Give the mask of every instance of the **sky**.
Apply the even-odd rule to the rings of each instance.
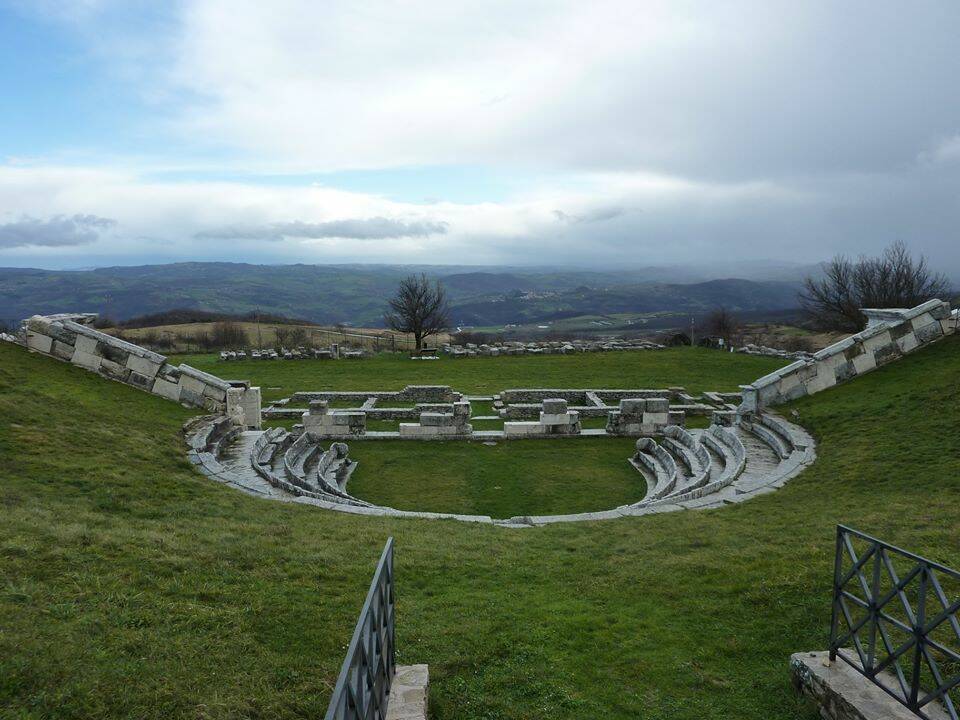
[[[558,265],[599,269],[766,260],[812,264],[838,254],[872,254],[898,239],[956,278],[960,268],[960,2],[868,0],[545,1],[207,0],[0,0],[0,266],[70,268],[195,260],[258,262]]]

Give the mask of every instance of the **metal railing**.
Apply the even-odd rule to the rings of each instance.
[[[830,649],[831,662],[839,657],[921,718],[931,718],[930,712],[945,711],[952,720],[958,720],[957,710],[949,693],[960,685],[960,625],[956,616],[960,601],[944,592],[942,583],[960,581],[959,572],[840,524],[837,529]]]
[[[389,537],[379,561],[343,664],[324,720],[385,720],[389,695],[395,669],[395,597],[393,563],[393,538]]]

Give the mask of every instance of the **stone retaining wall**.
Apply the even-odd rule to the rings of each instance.
[[[949,303],[934,299],[911,309],[892,309],[881,312],[868,310],[864,311],[868,316],[872,314],[871,324],[864,330],[815,353],[811,358],[798,360],[743,387],[743,401],[740,407],[741,414],[750,413],[824,390],[863,374],[957,331],[958,313],[952,312]]]
[[[235,424],[253,428],[260,428],[260,388],[243,381],[228,381],[186,365],[175,366],[168,363],[164,356],[94,329],[89,325],[97,316],[93,314],[64,314],[49,316],[33,316],[24,322],[25,343],[28,349],[68,362],[106,377],[188,406],[231,417]]]

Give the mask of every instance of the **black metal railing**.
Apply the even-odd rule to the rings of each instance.
[[[957,710],[950,695],[960,684],[960,626],[956,615],[960,601],[943,590],[945,583],[951,592],[957,591],[954,585],[960,578],[957,571],[841,525],[837,529],[830,653],[830,660],[842,659],[921,718],[931,718],[931,712],[945,711],[952,720],[958,720]]]
[[[343,664],[324,720],[385,720],[388,700],[395,669],[395,597],[393,563],[393,537],[387,541],[379,561]]]

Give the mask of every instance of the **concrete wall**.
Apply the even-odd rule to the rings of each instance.
[[[211,413],[229,415],[237,424],[260,428],[260,389],[245,382],[230,382],[186,365],[176,366],[169,364],[164,356],[94,329],[89,325],[97,316],[90,314],[34,316],[24,322],[25,343],[28,349],[68,362],[106,377],[185,405],[203,409]]]
[[[762,408],[776,405],[824,390],[868,372],[884,364],[956,332],[959,313],[952,312],[949,303],[934,299],[909,310],[865,311],[871,321],[867,328],[816,353],[810,358],[797,361],[742,387],[743,401],[740,407],[740,413],[754,412]]]

